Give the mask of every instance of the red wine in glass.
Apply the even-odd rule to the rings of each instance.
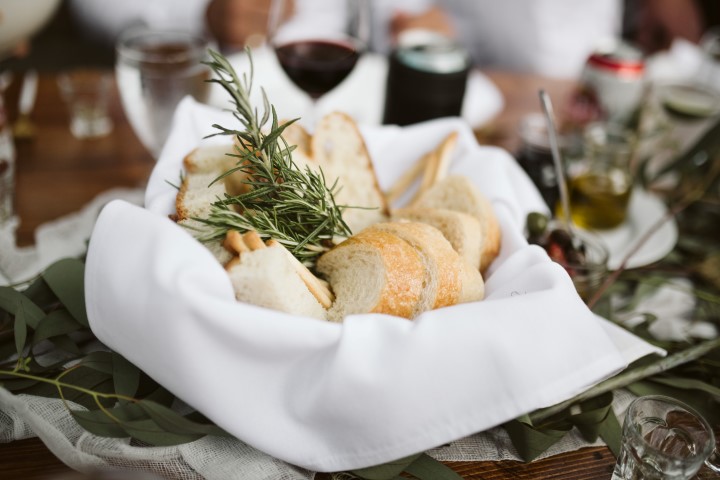
[[[353,69],[360,56],[360,52],[352,43],[326,40],[301,40],[274,47],[276,55],[281,66],[291,80],[315,101],[320,97],[340,84],[350,73]]]

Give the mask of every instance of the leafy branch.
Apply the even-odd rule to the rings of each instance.
[[[221,181],[227,176],[238,173],[243,176],[244,193],[229,195],[213,204],[209,217],[200,221],[211,227],[201,240],[206,241],[222,238],[228,230],[257,231],[262,238],[273,238],[284,245],[300,260],[309,265],[321,254],[332,246],[334,237],[350,237],[351,231],[342,218],[343,209],[351,207],[336,205],[335,198],[338,188],[337,181],[328,187],[323,171],[315,172],[307,166],[302,170],[292,159],[293,146],[288,146],[281,134],[294,120],[280,125],[275,110],[262,90],[263,110],[262,117],[249,101],[252,87],[253,65],[250,53],[250,74],[239,77],[231,65],[221,54],[210,51],[212,61],[207,63],[216,75],[211,81],[220,85],[230,96],[235,108],[232,113],[243,128],[239,130],[213,125],[219,132],[213,135],[225,135],[234,137],[237,162],[235,167],[226,172],[214,181]],[[262,129],[269,124],[269,130],[266,134]]]

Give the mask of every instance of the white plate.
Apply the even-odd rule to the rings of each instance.
[[[641,189],[636,189],[632,194],[628,210],[628,215],[626,221],[616,228],[608,230],[594,230],[593,233],[600,237],[610,251],[608,265],[610,269],[617,269],[627,255],[639,241],[667,211],[665,204],[655,195]],[[672,250],[678,240],[678,231],[676,222],[672,219],[663,224],[628,261],[626,268],[634,268],[646,265],[661,259]]]
[[[385,95],[385,84],[388,67],[386,57],[376,54],[366,54],[362,56],[353,72],[342,84],[320,99],[314,112],[309,97],[292,83],[286,76],[272,51],[266,48],[260,48],[253,51],[253,61],[255,69],[255,85],[262,85],[269,99],[275,106],[280,118],[290,118],[303,117],[302,122],[308,127],[314,125],[313,117],[318,118],[326,113],[338,110],[348,113],[361,125],[381,125]],[[475,69],[469,76],[461,116],[473,127],[479,127],[493,118],[502,110],[504,103],[502,95],[498,89],[488,78]],[[220,108],[228,108],[228,95],[219,87],[214,87],[211,93],[209,103]],[[248,71],[248,60],[246,54],[238,54],[229,57],[229,61],[238,72]],[[253,104],[262,105],[259,88],[254,88],[251,97]]]

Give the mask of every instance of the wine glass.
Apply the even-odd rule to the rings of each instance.
[[[291,81],[311,98],[314,110],[317,100],[340,84],[351,72],[368,45],[370,28],[369,0],[312,0],[299,2],[291,0],[274,0],[271,8],[268,29],[269,46],[274,50],[278,61],[287,76]]]
[[[122,34],[117,45],[116,77],[124,110],[133,129],[140,140],[156,160],[169,134],[173,114],[180,100],[187,95],[191,95],[200,102],[206,102],[209,94],[209,86],[206,80],[210,79],[210,69],[200,62],[205,58],[208,45],[204,39],[182,31],[136,28]]]

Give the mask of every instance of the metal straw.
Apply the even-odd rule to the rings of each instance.
[[[549,95],[541,88],[539,92],[540,99],[545,115],[550,145],[556,173],[558,180],[559,191],[563,214],[563,221],[568,232],[572,234],[569,196],[567,186],[564,169],[560,152],[556,129],[552,104]]]

